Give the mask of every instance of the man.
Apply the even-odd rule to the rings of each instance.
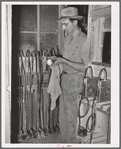
[[[62,57],[54,57],[52,58],[56,60],[53,66],[57,66],[61,64],[63,65],[63,73],[61,77],[61,83],[62,93],[59,100],[59,123],[61,134],[63,144],[64,143],[79,143],[79,141],[76,137],[77,131],[77,125],[76,127],[77,121],[77,96],[82,93],[81,92],[83,84],[84,71],[85,71],[86,66],[88,58],[87,43],[87,39],[86,35],[82,32],[78,25],[78,20],[82,19],[83,17],[78,15],[78,11],[77,8],[73,7],[68,7],[63,9],[61,13],[61,17],[58,21],[62,23],[63,27],[63,28],[67,33],[67,35],[64,42],[64,46],[62,52]]]

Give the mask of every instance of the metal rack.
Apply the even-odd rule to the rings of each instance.
[[[43,82],[43,71],[42,62],[39,51],[34,51],[30,52],[28,49],[25,53],[22,49],[19,54],[19,74],[18,72],[19,78],[19,96],[18,100],[19,104],[19,133],[18,137],[19,141],[25,140],[33,138],[41,138],[54,132],[53,127],[53,125],[51,121],[52,117],[52,111],[50,111],[50,99],[49,94],[45,93],[48,85],[48,82]],[[46,96],[46,97],[43,96],[47,95]]]

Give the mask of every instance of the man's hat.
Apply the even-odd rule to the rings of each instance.
[[[83,18],[83,16],[79,16],[78,13],[78,9],[75,7],[66,7],[68,8],[64,8],[61,12],[61,16],[57,21],[57,22],[61,22],[68,18],[76,19],[79,20]]]

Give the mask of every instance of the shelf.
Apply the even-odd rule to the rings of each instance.
[[[24,86],[18,87],[18,89],[22,89],[25,90],[26,88],[26,91],[31,91],[36,90],[40,87],[36,84],[37,85],[26,85],[26,87]],[[31,89],[32,90],[30,90],[30,89]]]
[[[38,33],[35,31],[20,31],[20,33]]]
[[[54,32],[40,32],[41,35],[41,33],[44,34],[42,33],[49,34],[58,34],[58,32],[56,31]]]
[[[107,29],[104,29],[103,32],[111,32],[111,28]]]
[[[24,72],[26,73],[20,73],[17,75],[22,76],[31,75],[29,76],[36,75],[41,75],[40,72],[30,72],[32,73],[28,72]]]
[[[109,111],[108,113],[107,109],[111,104],[111,101],[107,101],[103,102],[96,102],[96,106],[94,106],[96,110],[106,115],[109,115]],[[89,107],[92,107],[93,100],[91,100],[93,99],[89,100]],[[88,104],[84,101],[82,101],[82,104],[86,105]],[[101,108],[103,106],[107,106],[107,108]]]
[[[28,33],[26,34],[30,33],[34,33],[37,34],[39,32],[35,31],[20,31],[20,33]],[[40,32],[41,35],[41,33],[50,34],[58,34],[58,32],[56,31],[54,32]]]
[[[111,64],[110,63],[102,62],[92,62],[93,65],[97,65],[102,66],[111,67]]]

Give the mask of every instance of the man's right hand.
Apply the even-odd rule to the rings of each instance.
[[[51,59],[55,61],[57,60],[57,57],[55,56],[50,56],[52,57],[48,57],[48,59]]]

